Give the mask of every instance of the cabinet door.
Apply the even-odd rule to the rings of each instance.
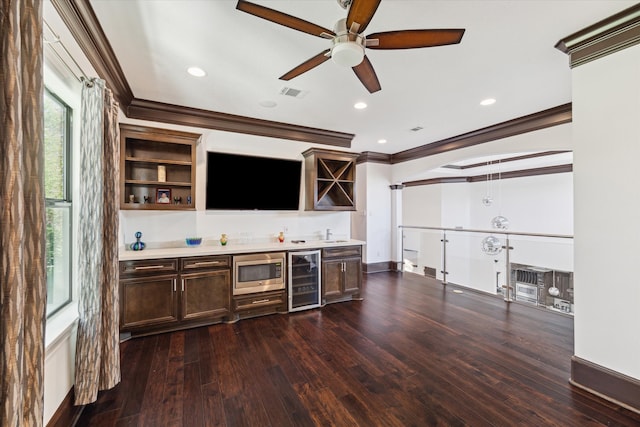
[[[360,258],[352,258],[350,259],[346,259],[343,261],[345,266],[344,271],[344,281],[343,292],[345,293],[356,294],[360,292],[362,273],[362,264]]]
[[[339,258],[338,260],[324,261],[322,263],[322,291],[323,297],[338,297],[342,295],[343,291],[343,261]]]
[[[181,275],[181,288],[182,292],[181,299],[181,317],[183,320],[206,319],[212,319],[224,317],[229,315],[231,306],[230,293],[231,286],[230,281],[230,270],[216,270],[212,271],[186,274]]]
[[[121,330],[126,330],[173,323],[178,321],[178,311],[176,286],[178,277],[175,273],[171,275],[151,276],[140,278],[124,279],[120,280],[120,298],[121,316],[120,320]]]

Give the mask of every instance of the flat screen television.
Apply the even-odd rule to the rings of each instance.
[[[300,192],[303,161],[216,152],[207,152],[206,210],[298,210],[300,203]]]

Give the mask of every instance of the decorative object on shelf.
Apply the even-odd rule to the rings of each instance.
[[[158,171],[157,181],[160,182],[166,182],[166,167],[163,165],[158,165],[157,169]]]
[[[135,203],[135,196],[132,194],[130,194],[129,197],[129,203]]]
[[[143,195],[144,203],[146,204],[150,203],[150,197],[145,195],[144,197]]]
[[[199,246],[202,242],[202,238],[200,237],[189,237],[185,239],[187,246],[192,247]]]
[[[225,234],[221,234],[220,243],[223,247],[224,246],[226,245],[228,241],[227,239],[227,235]]]
[[[499,254],[502,250],[502,245],[500,241],[496,236],[490,235],[482,240],[482,251],[489,255],[495,255]]]
[[[504,230],[508,229],[509,225],[509,221],[506,217],[499,215],[495,217],[494,217],[491,222],[493,228],[496,229],[500,229]]]
[[[145,243],[140,241],[141,237],[142,237],[142,233],[138,231],[138,232],[135,233],[136,242],[133,242],[130,246],[131,250],[138,251],[140,251],[144,249],[146,245],[145,244]]]
[[[171,201],[171,189],[165,188],[158,188],[156,191],[156,203],[163,204],[169,204]]]
[[[174,204],[181,204],[182,198],[183,197],[176,196],[174,197],[173,198]]]
[[[283,232],[281,231],[278,236],[278,240],[281,244],[282,243],[285,241],[285,237]]]
[[[187,196],[187,204],[190,205],[192,204],[192,198],[189,194],[189,196]]]

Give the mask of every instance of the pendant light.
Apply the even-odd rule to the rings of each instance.
[[[492,256],[499,254],[502,250],[502,244],[500,240],[496,237],[492,235],[489,235],[482,240],[482,251],[486,254]]]
[[[491,165],[491,161],[487,161],[487,174],[486,183],[487,181],[486,195],[483,197],[482,202],[484,206],[491,206],[493,202],[493,198],[491,195],[491,184],[492,176]]]
[[[504,230],[508,229],[509,225],[509,220],[505,217],[501,215],[502,199],[501,183],[501,179],[500,160],[498,160],[498,187],[499,211],[499,215],[493,218],[491,221],[492,228],[497,229]]]

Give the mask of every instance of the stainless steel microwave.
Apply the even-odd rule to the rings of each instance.
[[[233,282],[233,294],[236,295],[275,290],[285,289],[285,266],[286,254],[283,252],[268,252],[264,253],[257,253],[245,255],[234,255],[233,260],[234,279]]]

